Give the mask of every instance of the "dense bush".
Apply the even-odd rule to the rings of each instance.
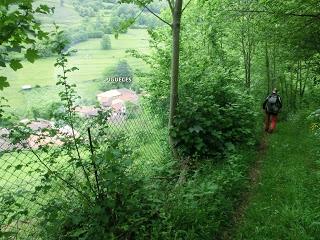
[[[68,38],[69,43],[69,47],[76,44],[87,41],[91,38],[101,38],[104,36],[104,32],[102,31],[96,30],[88,30],[84,28],[79,28],[81,29],[76,28],[72,29],[66,30],[65,33],[67,40]]]
[[[121,23],[122,22],[126,20],[125,18],[122,18],[116,15],[112,15],[110,19],[109,24],[112,30],[115,31],[119,31],[121,33],[126,33],[127,31],[127,29],[120,29]]]
[[[79,6],[75,8],[77,9],[76,10],[79,12],[80,16],[85,17],[91,17],[95,16],[96,13],[95,12],[93,8],[89,7],[83,7]]]
[[[157,27],[161,26],[161,22],[151,14],[149,13],[143,13],[137,20],[136,26],[147,27],[153,29]]]
[[[70,41],[72,45],[82,42],[87,41],[89,38],[88,33],[82,30],[80,31],[76,31],[74,32],[70,35],[71,41]]]
[[[112,30],[116,32],[124,33],[127,31],[124,29],[120,29],[121,23],[132,18],[136,18],[140,13],[140,16],[131,27],[134,28],[147,28],[145,27],[154,28],[162,24],[151,14],[147,11],[143,11],[141,15],[140,10],[138,6],[131,4],[124,3],[119,5],[115,4],[117,0],[103,1],[88,1],[74,0],[74,5],[75,9],[79,12],[80,16],[88,18],[96,17],[95,23],[90,22],[88,31],[102,31],[107,34],[112,33]],[[153,11],[159,14],[161,10],[166,6],[160,2],[149,4],[149,8]],[[103,19],[106,14],[111,12],[111,17],[108,24],[105,23],[107,22]]]
[[[120,60],[117,64],[117,65],[114,71],[114,76],[123,77],[131,77],[131,78],[133,77],[133,73],[131,68],[127,61],[125,60]]]
[[[95,202],[89,203],[84,199],[74,197],[66,198],[54,197],[44,206],[38,214],[42,220],[41,228],[39,230],[40,235],[46,236],[46,239],[85,239],[89,240],[94,239],[147,239],[150,234],[152,226],[152,219],[158,217],[155,200],[152,199],[153,194],[150,190],[146,188],[142,178],[138,178],[131,175],[128,171],[132,162],[129,156],[128,147],[124,148],[122,144],[123,140],[121,137],[119,139],[110,141],[108,150],[98,154],[96,160],[99,166],[99,183],[103,192]]]
[[[110,26],[105,22],[103,18],[99,17],[97,17],[94,22],[89,20],[91,19],[87,18],[86,18],[79,27],[72,27],[66,30],[65,31],[66,38],[68,39],[71,44],[71,45],[86,41],[90,38],[101,38],[106,34],[110,34],[112,31]]]
[[[140,16],[139,13],[140,11],[138,7],[134,5],[130,4],[122,4],[116,9],[118,10],[114,11],[110,19],[110,26],[114,29],[119,29],[121,22],[123,22],[127,20],[132,18],[136,18],[139,14],[139,17],[132,26],[129,27],[134,28],[153,28],[157,27],[161,25],[161,22],[151,14],[148,12],[143,12]],[[156,12],[160,12],[161,7],[156,5],[154,5]]]
[[[86,27],[87,29],[87,31],[101,31],[105,33],[106,34],[110,34],[112,33],[112,29],[111,28],[104,18],[103,18],[99,16],[94,20],[96,21],[88,22]]]
[[[79,0],[73,0],[73,4],[76,10],[79,12],[80,16],[85,17],[91,17],[95,16],[99,14],[104,10],[107,9],[109,10],[113,8],[117,2],[117,0],[104,1],[98,0],[85,1]]]
[[[314,132],[317,137],[320,138],[320,109],[317,109],[317,110],[311,113],[308,117],[309,122],[311,126],[311,128]],[[303,119],[300,120],[303,121]],[[305,115],[304,118],[305,120]]]
[[[32,107],[31,110],[31,117],[36,119],[38,118],[49,119],[47,120],[54,119],[58,119],[65,114],[66,114],[66,111],[62,104],[59,102],[53,102],[49,104],[44,106]]]
[[[231,86],[224,85],[219,82],[210,81],[205,84],[196,84],[192,90],[193,94],[184,98],[179,102],[178,111],[174,124],[175,128],[170,132],[174,138],[177,148],[181,151],[183,155],[202,158],[216,156],[227,150],[233,149],[235,144],[242,143],[247,143],[252,141],[256,122],[254,104],[252,97],[248,94],[239,92]]]
[[[101,28],[97,28],[97,30],[94,30],[95,28],[87,23],[79,28],[74,28],[66,29],[64,32],[64,37],[69,43],[67,47],[86,41],[91,38],[101,38],[104,36],[105,32],[111,32],[110,28],[103,28],[103,25]],[[55,55],[52,51],[52,41],[47,40],[43,40],[36,43],[36,48],[38,52],[40,57],[49,57]]]
[[[133,18],[137,16],[139,13],[139,9],[136,5],[132,4],[120,4],[116,12],[116,15],[123,19]]]
[[[39,56],[45,58],[45,57],[49,57],[53,55],[51,48],[51,45],[49,41],[45,40],[37,43],[36,42],[36,46],[35,46],[38,52]]]
[[[111,48],[111,43],[110,36],[108,35],[104,35],[102,39],[101,40],[101,48],[104,50],[110,50]]]
[[[36,42],[35,47],[36,48],[38,52],[40,57],[49,57],[55,55],[54,51],[53,53],[54,43],[56,41],[60,41],[63,39],[71,45],[74,41],[76,43],[79,42],[83,41],[78,39],[80,39],[80,37],[78,36],[74,36],[72,35],[78,31],[70,30],[71,29],[63,31],[63,32],[60,37],[54,36],[50,40],[48,39],[44,39],[40,41]],[[81,32],[84,34],[86,33]],[[75,40],[72,39],[75,38]]]

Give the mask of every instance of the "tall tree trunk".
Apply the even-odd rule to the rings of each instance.
[[[247,91],[250,92],[251,84],[251,75],[252,61],[254,45],[254,39],[252,35],[253,32],[251,28],[251,24],[252,24],[250,16],[244,16],[244,22],[241,31],[241,45],[242,49],[243,61],[245,73],[245,86]]]
[[[305,61],[306,66],[307,70],[306,68],[306,73],[305,77],[303,81],[301,93],[300,94],[301,98],[303,98],[305,92],[306,84],[307,80],[309,79],[310,67],[308,63],[306,62]]]
[[[249,47],[248,62],[248,75],[247,84],[247,88],[248,92],[250,91],[251,87],[251,65],[252,67],[251,59],[252,55],[251,54],[251,46]]]
[[[285,95],[286,99],[285,97],[286,107],[289,108],[289,95],[288,90],[289,92],[288,85],[286,77],[284,80],[285,90]]]
[[[272,84],[272,89],[276,87],[277,83],[276,85],[276,79],[277,81],[276,76],[277,78],[276,71],[276,45],[277,44],[273,43],[273,69]]]
[[[271,77],[270,76],[270,63],[269,58],[268,45],[266,41],[265,46],[265,53],[266,69],[267,85],[267,94],[271,93],[270,92]]]
[[[252,53],[252,43],[249,37],[247,36],[243,33],[241,39],[242,50],[243,58],[243,62],[245,73],[245,86],[247,91],[249,92],[251,87],[251,79]],[[247,44],[246,40],[249,42]],[[248,38],[246,39],[244,38]]]
[[[294,97],[293,84],[294,78],[293,74],[294,76],[293,70],[291,70],[290,75],[290,109],[293,110],[294,110],[294,103],[293,99]]]
[[[178,102],[178,94],[179,72],[180,49],[180,26],[181,22],[182,8],[183,0],[175,0],[174,10],[172,16],[173,17],[172,30],[172,53],[171,78],[170,99],[169,125],[170,130],[173,126],[174,119],[176,115],[176,111]],[[170,133],[169,137],[169,141],[173,151],[174,155],[176,155],[176,153],[172,136]]]
[[[285,79],[283,77],[279,77],[280,90],[281,94],[284,93],[285,89],[284,87],[284,83]]]
[[[298,89],[298,85],[300,80],[299,79],[300,75],[299,77],[299,69],[297,69],[296,78],[294,93],[294,102],[293,100],[294,106],[294,111],[298,110],[297,109],[297,99]]]
[[[251,75],[252,61],[254,45],[254,39],[252,35],[254,34],[254,30],[251,29],[252,26],[251,17],[250,15],[247,20],[248,42],[248,49],[247,66],[248,71],[247,88],[248,92],[250,92],[251,86]]]
[[[248,59],[248,54],[246,50],[245,38],[245,34],[243,29],[242,31],[241,38],[242,51],[243,57],[243,61],[245,73],[245,85],[247,88],[248,80],[248,66],[247,61],[248,63],[247,57]]]
[[[299,94],[301,98],[302,86],[302,63],[300,59],[298,62],[298,72],[299,86]]]

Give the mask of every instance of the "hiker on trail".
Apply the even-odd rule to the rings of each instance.
[[[265,124],[265,131],[272,133],[276,127],[277,120],[277,116],[279,112],[282,107],[282,102],[280,97],[277,92],[277,90],[275,87],[272,92],[266,99],[263,104],[263,109],[264,109],[266,113]]]

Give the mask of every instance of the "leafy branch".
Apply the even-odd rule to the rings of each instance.
[[[47,38],[47,33],[40,28],[40,24],[34,17],[35,14],[51,14],[55,9],[42,4],[36,8],[33,7],[33,0],[26,0],[22,1],[14,0],[10,1],[5,1],[0,3],[0,14],[1,18],[0,33],[0,47],[3,47],[6,51],[0,53],[0,67],[5,68],[8,62],[10,67],[15,71],[23,67],[20,60],[13,56],[11,53],[14,52],[21,54],[23,48],[25,50],[24,56],[29,62],[33,63],[38,56],[37,52],[33,46],[37,39]],[[0,76],[0,91],[7,87],[11,86],[10,85],[5,76]]]
[[[93,193],[95,193],[90,180],[89,175],[84,166],[80,153],[75,132],[74,123],[75,115],[74,117],[75,111],[75,107],[74,102],[79,98],[76,94],[75,88],[75,84],[69,84],[67,81],[67,73],[75,71],[79,69],[75,67],[67,68],[67,61],[68,63],[67,57],[71,55],[73,51],[64,51],[68,43],[63,37],[63,31],[59,31],[59,29],[56,25],[56,30],[54,34],[57,36],[54,38],[58,40],[53,41],[54,47],[53,51],[59,54],[57,61],[54,65],[56,67],[60,67],[62,70],[62,74],[59,74],[57,84],[63,86],[64,89],[65,90],[59,93],[61,100],[64,104],[67,110],[68,116],[65,120],[71,128],[72,133],[73,145],[75,148],[77,155],[77,160],[80,166],[87,181],[87,183]]]

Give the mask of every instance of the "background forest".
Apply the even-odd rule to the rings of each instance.
[[[320,121],[320,6],[317,0],[278,1],[274,0],[172,0],[162,1],[140,0],[61,0],[51,1],[23,0],[5,0],[0,5],[0,239],[262,239],[318,240],[320,235],[319,147]],[[262,103],[273,88],[277,88],[283,100],[277,131],[270,135],[263,131],[264,114]],[[117,113],[102,104],[99,95],[111,90],[130,91],[138,101],[127,102]],[[112,82],[105,80],[113,77],[126,77],[133,80],[128,82]],[[78,110],[88,108],[95,112],[84,118]]]

